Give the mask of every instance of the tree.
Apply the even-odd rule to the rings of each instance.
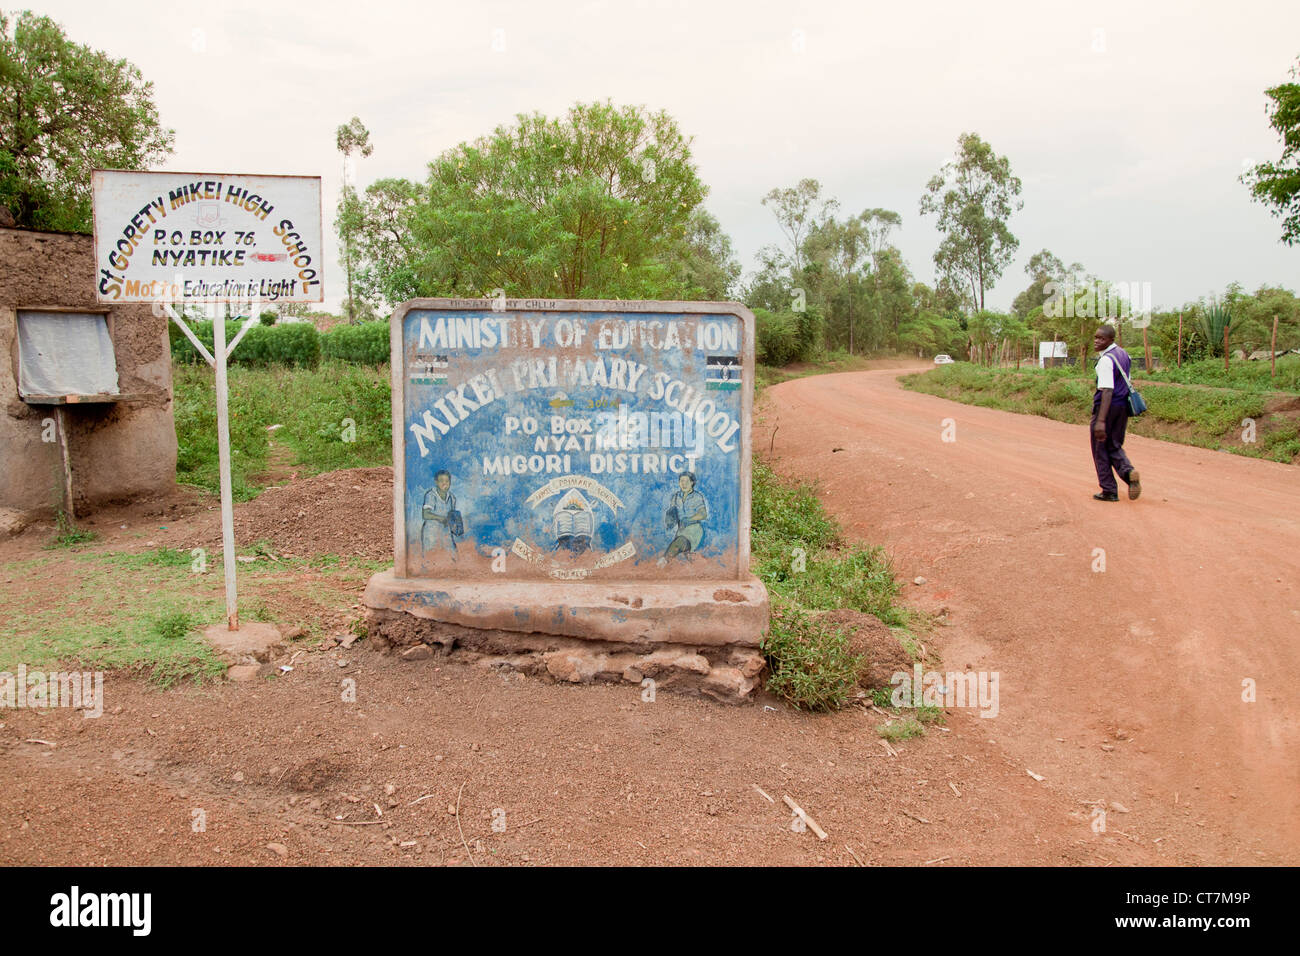
[[[690,143],[669,114],[605,102],[574,105],[563,118],[519,114],[516,126],[500,126],[489,136],[449,149],[430,163],[426,185],[391,179],[370,187],[361,211],[363,273],[376,282],[391,303],[414,295],[483,296],[499,289],[511,297],[686,298],[692,285],[706,289],[704,256],[723,255],[711,282],[714,288],[729,268],[721,239],[706,221],[693,217],[707,193],[691,159]]]
[[[25,228],[89,232],[92,224],[91,171],[96,168],[146,169],[171,153],[174,131],[161,127],[153,98],[153,87],[133,64],[68,40],[58,23],[24,10],[15,19],[11,37],[9,19],[0,11],[0,204],[10,209],[18,226]]]
[[[1258,164],[1239,178],[1250,187],[1253,200],[1272,207],[1272,213],[1283,220],[1282,242],[1288,246],[1300,242],[1300,81],[1281,84],[1264,91],[1271,103],[1266,106],[1270,124],[1282,138],[1283,150],[1279,161]],[[1300,80],[1300,59],[1291,70],[1289,75]]]
[[[877,255],[872,265],[873,307],[882,334],[876,347],[882,347],[895,341],[902,323],[914,313],[914,300],[912,296],[913,280],[898,248],[890,246]]]
[[[804,178],[793,188],[773,189],[761,200],[764,206],[770,205],[780,228],[790,244],[791,252],[788,260],[792,273],[802,270],[804,263],[804,243],[810,231],[819,224],[824,224],[838,205],[838,201],[832,198],[821,198],[821,184],[816,179]]]
[[[867,209],[857,217],[866,236],[870,254],[874,259],[889,246],[889,235],[895,228],[901,228],[902,220],[901,215],[896,212],[880,208]]]
[[[686,299],[725,300],[730,298],[741,271],[740,263],[735,257],[732,242],[719,223],[702,205],[692,212],[686,226],[686,232],[672,258],[676,265],[676,279]]]
[[[920,204],[921,215],[937,214],[938,229],[946,234],[933,258],[942,276],[969,285],[976,309],[984,309],[985,290],[992,287],[1014,255],[1018,242],[1005,223],[1012,213],[1024,206],[1020,199],[1021,181],[1013,175],[1007,158],[996,156],[991,146],[974,133],[963,133],[960,138],[956,160],[946,163],[928,183]]]
[[[1028,288],[1017,295],[1012,304],[1012,313],[1022,319],[1026,319],[1038,307],[1044,306],[1049,297],[1046,287],[1050,282],[1062,283],[1068,272],[1062,261],[1048,250],[1044,249],[1032,256],[1024,271],[1033,280]]]
[[[355,214],[359,211],[357,198],[348,178],[348,161],[354,152],[365,158],[372,154],[373,147],[369,140],[369,132],[355,115],[349,122],[338,127],[336,133],[336,145],[343,158],[343,182],[339,210],[336,226],[344,243],[348,293],[345,313],[350,323],[356,323],[356,302],[353,291],[352,268],[352,245],[351,241],[356,219]]]
[[[805,271],[810,272],[817,282],[821,300],[832,307],[832,312],[837,315],[842,301],[847,320],[848,348],[851,354],[855,351],[854,300],[857,296],[858,271],[864,264],[869,251],[868,236],[861,218],[852,216],[841,222],[831,217],[812,225],[804,244]]]
[[[413,231],[415,219],[427,198],[427,190],[423,185],[399,178],[385,178],[370,184],[363,196],[343,210],[339,228],[350,230],[354,251],[359,262],[356,278],[359,298],[368,299],[381,298],[393,305],[428,293],[424,278],[432,269],[425,250],[416,240]]]

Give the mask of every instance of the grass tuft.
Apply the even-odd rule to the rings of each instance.
[[[798,606],[779,604],[773,607],[772,619],[761,646],[772,670],[766,685],[768,690],[800,709],[819,711],[835,710],[845,705],[855,692],[859,677],[865,665],[865,659],[852,653],[848,635],[841,629],[812,616]]]

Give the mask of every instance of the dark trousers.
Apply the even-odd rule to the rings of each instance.
[[[1125,435],[1129,412],[1126,400],[1112,401],[1105,420],[1106,437],[1104,443],[1093,440],[1093,429],[1097,422],[1099,406],[1095,404],[1089,427],[1089,437],[1097,475],[1102,493],[1117,494],[1116,473],[1127,485],[1129,473],[1133,468],[1122,447]]]

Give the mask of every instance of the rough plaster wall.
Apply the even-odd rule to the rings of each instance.
[[[175,484],[176,443],[172,411],[171,368],[165,319],[153,315],[150,305],[112,306],[109,318],[122,393],[140,397],[135,402],[70,407],[70,440],[75,494],[79,508],[90,503],[167,490]],[[95,271],[92,237],[0,228],[0,507],[39,509],[57,507],[61,499],[61,471],[58,442],[42,442],[43,421],[56,416],[53,406],[28,406],[18,398],[15,368],[16,311],[20,308],[62,307],[98,310],[94,289]]]

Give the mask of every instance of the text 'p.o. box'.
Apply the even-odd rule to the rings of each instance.
[[[762,661],[755,650],[768,619],[767,591],[749,571],[751,428],[754,364],[754,318],[739,304],[635,301],[426,299],[407,302],[392,317],[395,568],[372,578],[366,594],[373,635],[394,645],[431,644],[511,657],[510,663],[572,680],[659,678],[724,697],[745,696],[753,686]]]

